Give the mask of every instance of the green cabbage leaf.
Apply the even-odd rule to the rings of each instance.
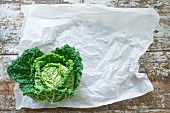
[[[50,52],[52,53],[45,54],[36,47],[37,48],[32,48],[24,51],[22,55],[12,62],[12,63],[7,69],[8,74],[10,78],[14,79],[14,81],[18,83],[20,88],[24,95],[31,97],[34,101],[39,102],[48,102],[52,104],[62,102],[72,97],[75,93],[78,86],[79,86],[83,68],[82,59],[79,52],[73,47],[72,47],[67,44],[65,45]]]

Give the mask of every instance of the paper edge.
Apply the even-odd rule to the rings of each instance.
[[[45,6],[60,7],[60,6],[65,7],[69,6],[73,7],[75,6],[85,8],[95,7],[94,6],[98,8],[105,9],[107,8],[108,10],[106,11],[121,11],[129,13],[133,13],[144,14],[151,15],[157,17],[159,21],[159,15],[154,8],[124,8],[110,7],[99,4],[87,4],[83,3],[81,4],[41,4],[25,5],[21,5],[21,12],[22,12],[27,16],[31,16],[31,13],[35,10],[41,7]],[[24,9],[28,9],[26,8],[30,8],[29,12],[27,14]]]

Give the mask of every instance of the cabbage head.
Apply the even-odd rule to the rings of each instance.
[[[12,62],[12,63],[7,69],[8,74],[10,78],[14,79],[14,81],[18,83],[20,88],[24,95],[31,97],[34,101],[39,102],[48,102],[52,104],[62,102],[70,98],[74,95],[77,88],[79,86],[83,68],[82,61],[80,54],[74,47],[71,47],[67,44],[60,48],[56,48],[56,49],[51,51],[51,53],[45,54],[36,47],[37,48],[32,48],[24,51],[22,55]]]

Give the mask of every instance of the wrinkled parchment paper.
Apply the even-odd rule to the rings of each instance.
[[[30,98],[26,96],[23,96],[17,84],[15,86],[16,109],[19,109],[23,107],[32,108],[41,108],[64,107],[84,108],[95,107],[112,103],[123,100],[132,98],[143,95],[153,90],[152,84],[144,73],[138,73],[139,67],[138,61],[140,57],[147,49],[153,40],[153,34],[154,28],[158,23],[159,17],[155,10],[151,8],[141,8],[139,9],[135,8],[131,9],[127,8],[113,8],[100,5],[70,4],[61,4],[59,5],[24,5],[21,9],[25,16],[23,26],[22,37],[19,46],[19,55],[21,55],[24,50],[29,48],[36,47],[40,48],[43,52],[48,53],[53,49],[61,46],[65,44],[68,44],[75,47],[80,53],[83,60],[84,69],[80,84],[74,97],[67,101],[59,104],[52,104],[35,102]]]

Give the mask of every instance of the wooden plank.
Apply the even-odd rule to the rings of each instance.
[[[141,57],[139,60],[141,63],[168,63],[169,61],[170,55],[170,51],[156,51],[154,52],[145,52]]]
[[[150,45],[147,51],[151,52],[156,51],[170,51],[170,37],[164,38],[165,37],[161,38],[157,38],[155,35],[155,37],[152,44]]]
[[[164,37],[170,38],[170,27],[169,22],[166,22],[166,20],[164,21],[160,21],[158,26],[156,26],[155,31],[156,31],[158,32],[154,34],[156,38],[157,36],[158,38],[161,37],[161,38]]]
[[[3,109],[14,109],[15,107],[15,101],[13,93],[14,89],[14,81],[9,79],[8,74],[7,76],[6,68],[8,67],[9,63],[11,60],[16,58],[16,56],[0,56],[0,110]]]
[[[163,80],[168,81],[169,84],[170,80],[170,52],[162,51],[158,52],[147,52],[140,58],[139,63],[140,61],[140,66],[141,66],[139,70],[140,72],[144,72],[148,74],[148,76],[154,76],[155,79],[156,77],[158,81]]]
[[[170,3],[170,1],[168,0],[157,0],[159,1],[155,0],[135,0],[131,1],[127,0],[120,0],[122,1],[118,0],[114,0],[109,2],[109,6],[117,7],[121,7],[134,8],[148,8],[153,7],[157,9],[159,11],[167,12],[165,11],[167,11],[167,7]]]
[[[52,111],[45,110],[43,111],[36,110],[34,111],[35,110],[31,111],[20,110],[15,113],[32,113],[36,112],[40,113],[38,112],[45,113],[170,113],[170,110],[168,109],[162,109],[164,110],[160,109],[146,109],[132,110],[112,110],[104,111],[106,110],[96,111],[97,110],[89,111],[81,111],[83,110],[79,111],[77,111],[73,110],[75,111],[65,110],[59,110],[57,109],[56,111],[56,109]],[[2,112],[5,113],[11,113],[11,111],[4,111],[6,112]],[[15,112],[14,110],[13,112]]]
[[[18,50],[17,51],[17,46],[19,42],[19,40],[21,36],[21,31],[22,19],[23,15],[21,14],[19,10],[20,8],[19,4],[17,5],[1,5],[0,8],[1,13],[0,14],[0,26],[1,38],[0,42],[1,46],[0,53],[3,54],[8,54],[6,53],[12,54],[16,54]]]

